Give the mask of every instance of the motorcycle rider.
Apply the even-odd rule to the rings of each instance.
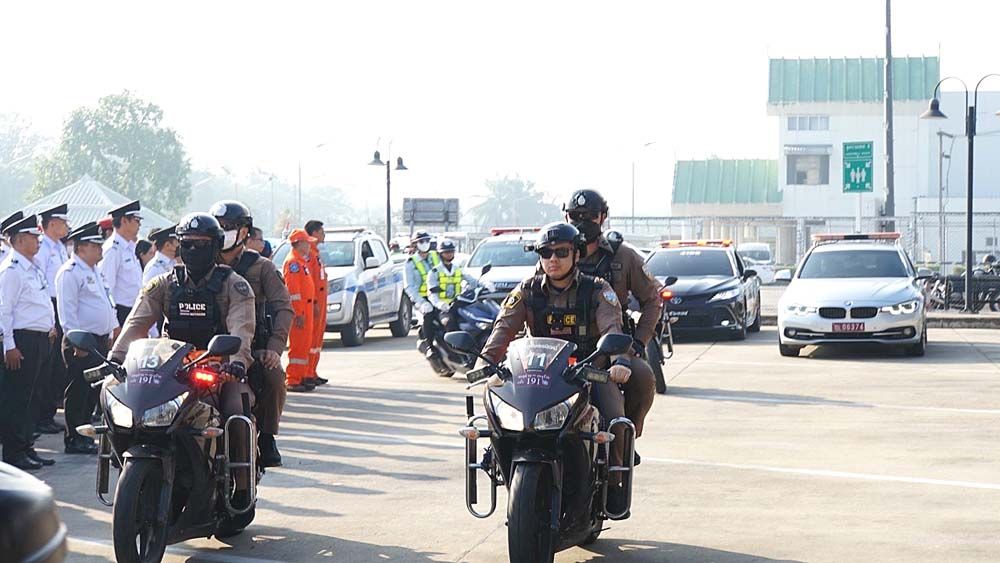
[[[435,353],[430,345],[433,334],[433,317],[427,319],[427,315],[432,315],[435,309],[432,303],[428,299],[429,272],[440,264],[440,257],[437,252],[431,250],[431,235],[425,231],[416,231],[410,240],[415,252],[407,260],[404,272],[405,280],[405,291],[411,302],[414,309],[425,317],[422,321],[418,348],[422,354]]]
[[[983,257],[982,261],[982,265],[981,269],[984,274],[991,275],[997,275],[996,265],[997,259],[995,255],[991,254],[988,254]]]
[[[146,337],[150,328],[159,320],[165,318],[163,333],[170,338],[190,343],[200,350],[205,350],[215,334],[230,334],[241,338],[241,347],[223,366],[226,379],[221,388],[219,409],[225,417],[243,413],[242,395],[247,394],[252,407],[254,400],[252,391],[245,381],[248,367],[253,365],[251,349],[255,331],[255,297],[249,283],[229,266],[216,264],[216,260],[225,240],[225,233],[214,216],[204,213],[191,213],[181,219],[176,228],[183,265],[178,265],[172,272],[158,276],[144,286],[120,333],[111,350],[111,359],[119,363],[124,360],[129,346],[133,341]],[[235,447],[251,443],[241,424],[233,430]],[[249,494],[247,477],[240,472],[237,478],[236,490],[241,496]],[[235,452],[239,459],[247,459],[246,452]]]
[[[569,223],[557,222],[542,227],[532,249],[539,254],[542,272],[522,281],[506,298],[482,354],[495,363],[502,361],[509,345],[525,327],[532,337],[549,337],[570,341],[577,345],[576,357],[580,360],[595,351],[598,338],[606,334],[623,333],[621,306],[616,293],[605,280],[581,273],[578,264],[586,249],[585,237]],[[610,368],[611,380],[604,384],[594,384],[591,391],[594,403],[607,421],[625,415],[624,400],[617,386],[628,382],[632,373],[630,354],[613,357]],[[620,474],[612,474],[609,490],[609,505],[614,511],[625,502],[624,495],[620,487]],[[617,434],[610,448],[611,465],[622,465],[624,436]]]
[[[438,318],[445,331],[452,330],[457,330],[456,313],[452,308],[452,304],[463,289],[463,282],[471,289],[479,286],[478,280],[453,263],[456,249],[455,243],[449,239],[442,239],[438,245],[438,254],[441,262],[429,272],[429,282],[428,299],[439,313]],[[494,291],[488,287],[487,291]]]
[[[247,247],[253,225],[253,219],[249,208],[238,201],[219,201],[212,205],[210,212],[219,222],[225,233],[225,239],[218,262],[229,266],[249,283],[255,297],[256,330],[252,345],[253,365],[249,370],[248,377],[257,399],[255,413],[258,421],[260,457],[258,462],[265,467],[278,467],[282,462],[275,440],[286,398],[285,375],[281,362],[293,315],[288,289],[275,265]]]
[[[624,386],[626,415],[635,424],[637,437],[642,436],[643,422],[653,403],[655,392],[655,376],[645,358],[646,347],[653,336],[662,311],[662,300],[659,295],[660,283],[645,269],[643,257],[633,248],[622,244],[620,235],[610,239],[602,233],[602,226],[608,217],[609,207],[605,199],[596,190],[582,189],[574,192],[563,208],[567,220],[579,230],[586,240],[587,250],[579,265],[581,272],[604,279],[612,286],[622,306],[623,325],[626,333],[631,334],[634,340],[631,362],[632,376]],[[628,297],[630,292],[640,304],[640,317],[637,323],[633,323],[627,312]]]

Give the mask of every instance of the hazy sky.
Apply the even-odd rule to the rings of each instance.
[[[464,196],[481,191],[484,179],[518,173],[560,199],[577,186],[602,189],[620,214],[628,214],[632,160],[640,160],[638,214],[664,214],[674,158],[731,157],[777,157],[777,121],[766,116],[768,57],[880,56],[884,51],[884,3],[879,0],[742,0],[678,2],[396,2],[35,2],[6,2],[0,9],[0,49],[4,79],[0,94],[0,111],[24,114],[44,133],[56,137],[64,119],[74,107],[95,103],[100,96],[128,89],[163,108],[169,125],[178,130],[196,168],[247,170],[259,167],[292,179],[301,158],[306,184],[332,183],[359,195],[384,193],[384,174],[367,165],[378,138],[393,139],[392,152],[403,156],[411,170],[394,176],[395,197]],[[894,55],[942,55],[942,75],[955,74],[969,81],[1000,68],[995,37],[1000,3],[992,0],[896,0],[894,7]]]

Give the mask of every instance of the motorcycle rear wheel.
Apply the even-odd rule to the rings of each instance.
[[[166,546],[167,526],[158,526],[156,521],[163,478],[161,461],[153,459],[130,459],[126,463],[117,485],[113,513],[113,540],[116,559],[119,563],[135,563],[158,562],[162,560]]]
[[[655,377],[655,386],[657,394],[666,394],[667,390],[667,386],[663,371],[663,356],[662,343],[658,337],[653,337],[647,345],[646,350],[649,365]]]
[[[512,477],[508,505],[508,545],[509,559],[511,563],[552,563],[554,556],[553,540],[550,525],[551,511],[552,481],[548,467],[535,463],[523,463],[516,466]]]

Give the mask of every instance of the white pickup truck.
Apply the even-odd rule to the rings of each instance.
[[[327,316],[327,331],[339,332],[344,345],[350,347],[363,345],[368,328],[387,322],[393,337],[406,337],[411,329],[412,306],[404,291],[403,265],[390,260],[387,247],[383,239],[364,227],[325,228],[325,241],[319,244],[319,251],[328,277]],[[280,268],[291,248],[286,239],[275,249],[273,259]]]

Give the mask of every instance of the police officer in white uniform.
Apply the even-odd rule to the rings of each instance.
[[[135,303],[142,285],[143,271],[135,252],[136,243],[142,218],[139,201],[133,201],[110,211],[114,232],[105,242],[103,248],[103,257],[98,267],[109,289],[112,300],[115,305],[119,324],[123,324]]]
[[[10,254],[11,250],[9,242],[3,232],[11,225],[15,222],[23,219],[23,211],[18,210],[4,218],[0,224],[0,263]]]
[[[6,371],[0,392],[0,437],[3,443],[3,461],[24,470],[36,470],[45,465],[54,464],[53,460],[40,458],[31,445],[35,422],[33,403],[36,385],[55,336],[55,324],[54,313],[44,273],[34,260],[39,250],[41,233],[35,215],[30,215],[9,225],[4,233],[11,242],[12,250],[0,266],[0,328],[4,335],[3,347]]]
[[[116,312],[96,266],[101,259],[103,240],[98,223],[92,222],[75,229],[68,237],[74,244],[74,254],[60,269],[56,277],[58,316],[63,331],[82,330],[94,335],[98,344],[97,349],[103,356],[107,354],[111,341],[117,334],[118,325]],[[64,410],[66,419],[65,450],[67,454],[96,454],[97,448],[93,440],[77,433],[76,427],[88,423],[97,401],[100,389],[94,389],[84,380],[83,371],[101,364],[101,357],[74,348],[64,337],[61,346],[62,358],[68,371],[69,383],[65,391],[65,405]]]
[[[149,240],[154,243],[156,250],[154,257],[147,264],[143,272],[143,282],[144,286],[155,277],[172,271],[177,264],[176,256],[179,245],[179,240],[175,233],[176,225],[152,231],[148,236]]]
[[[35,260],[43,270],[56,314],[56,346],[61,341],[62,335],[59,322],[55,281],[56,273],[70,258],[63,241],[70,231],[68,219],[68,205],[64,203],[41,211],[39,215],[42,230],[41,247]],[[65,365],[56,353],[48,356],[40,378],[36,385],[37,420],[35,431],[47,434],[59,434],[65,432],[65,427],[54,420],[59,401],[63,396],[67,385]]]

